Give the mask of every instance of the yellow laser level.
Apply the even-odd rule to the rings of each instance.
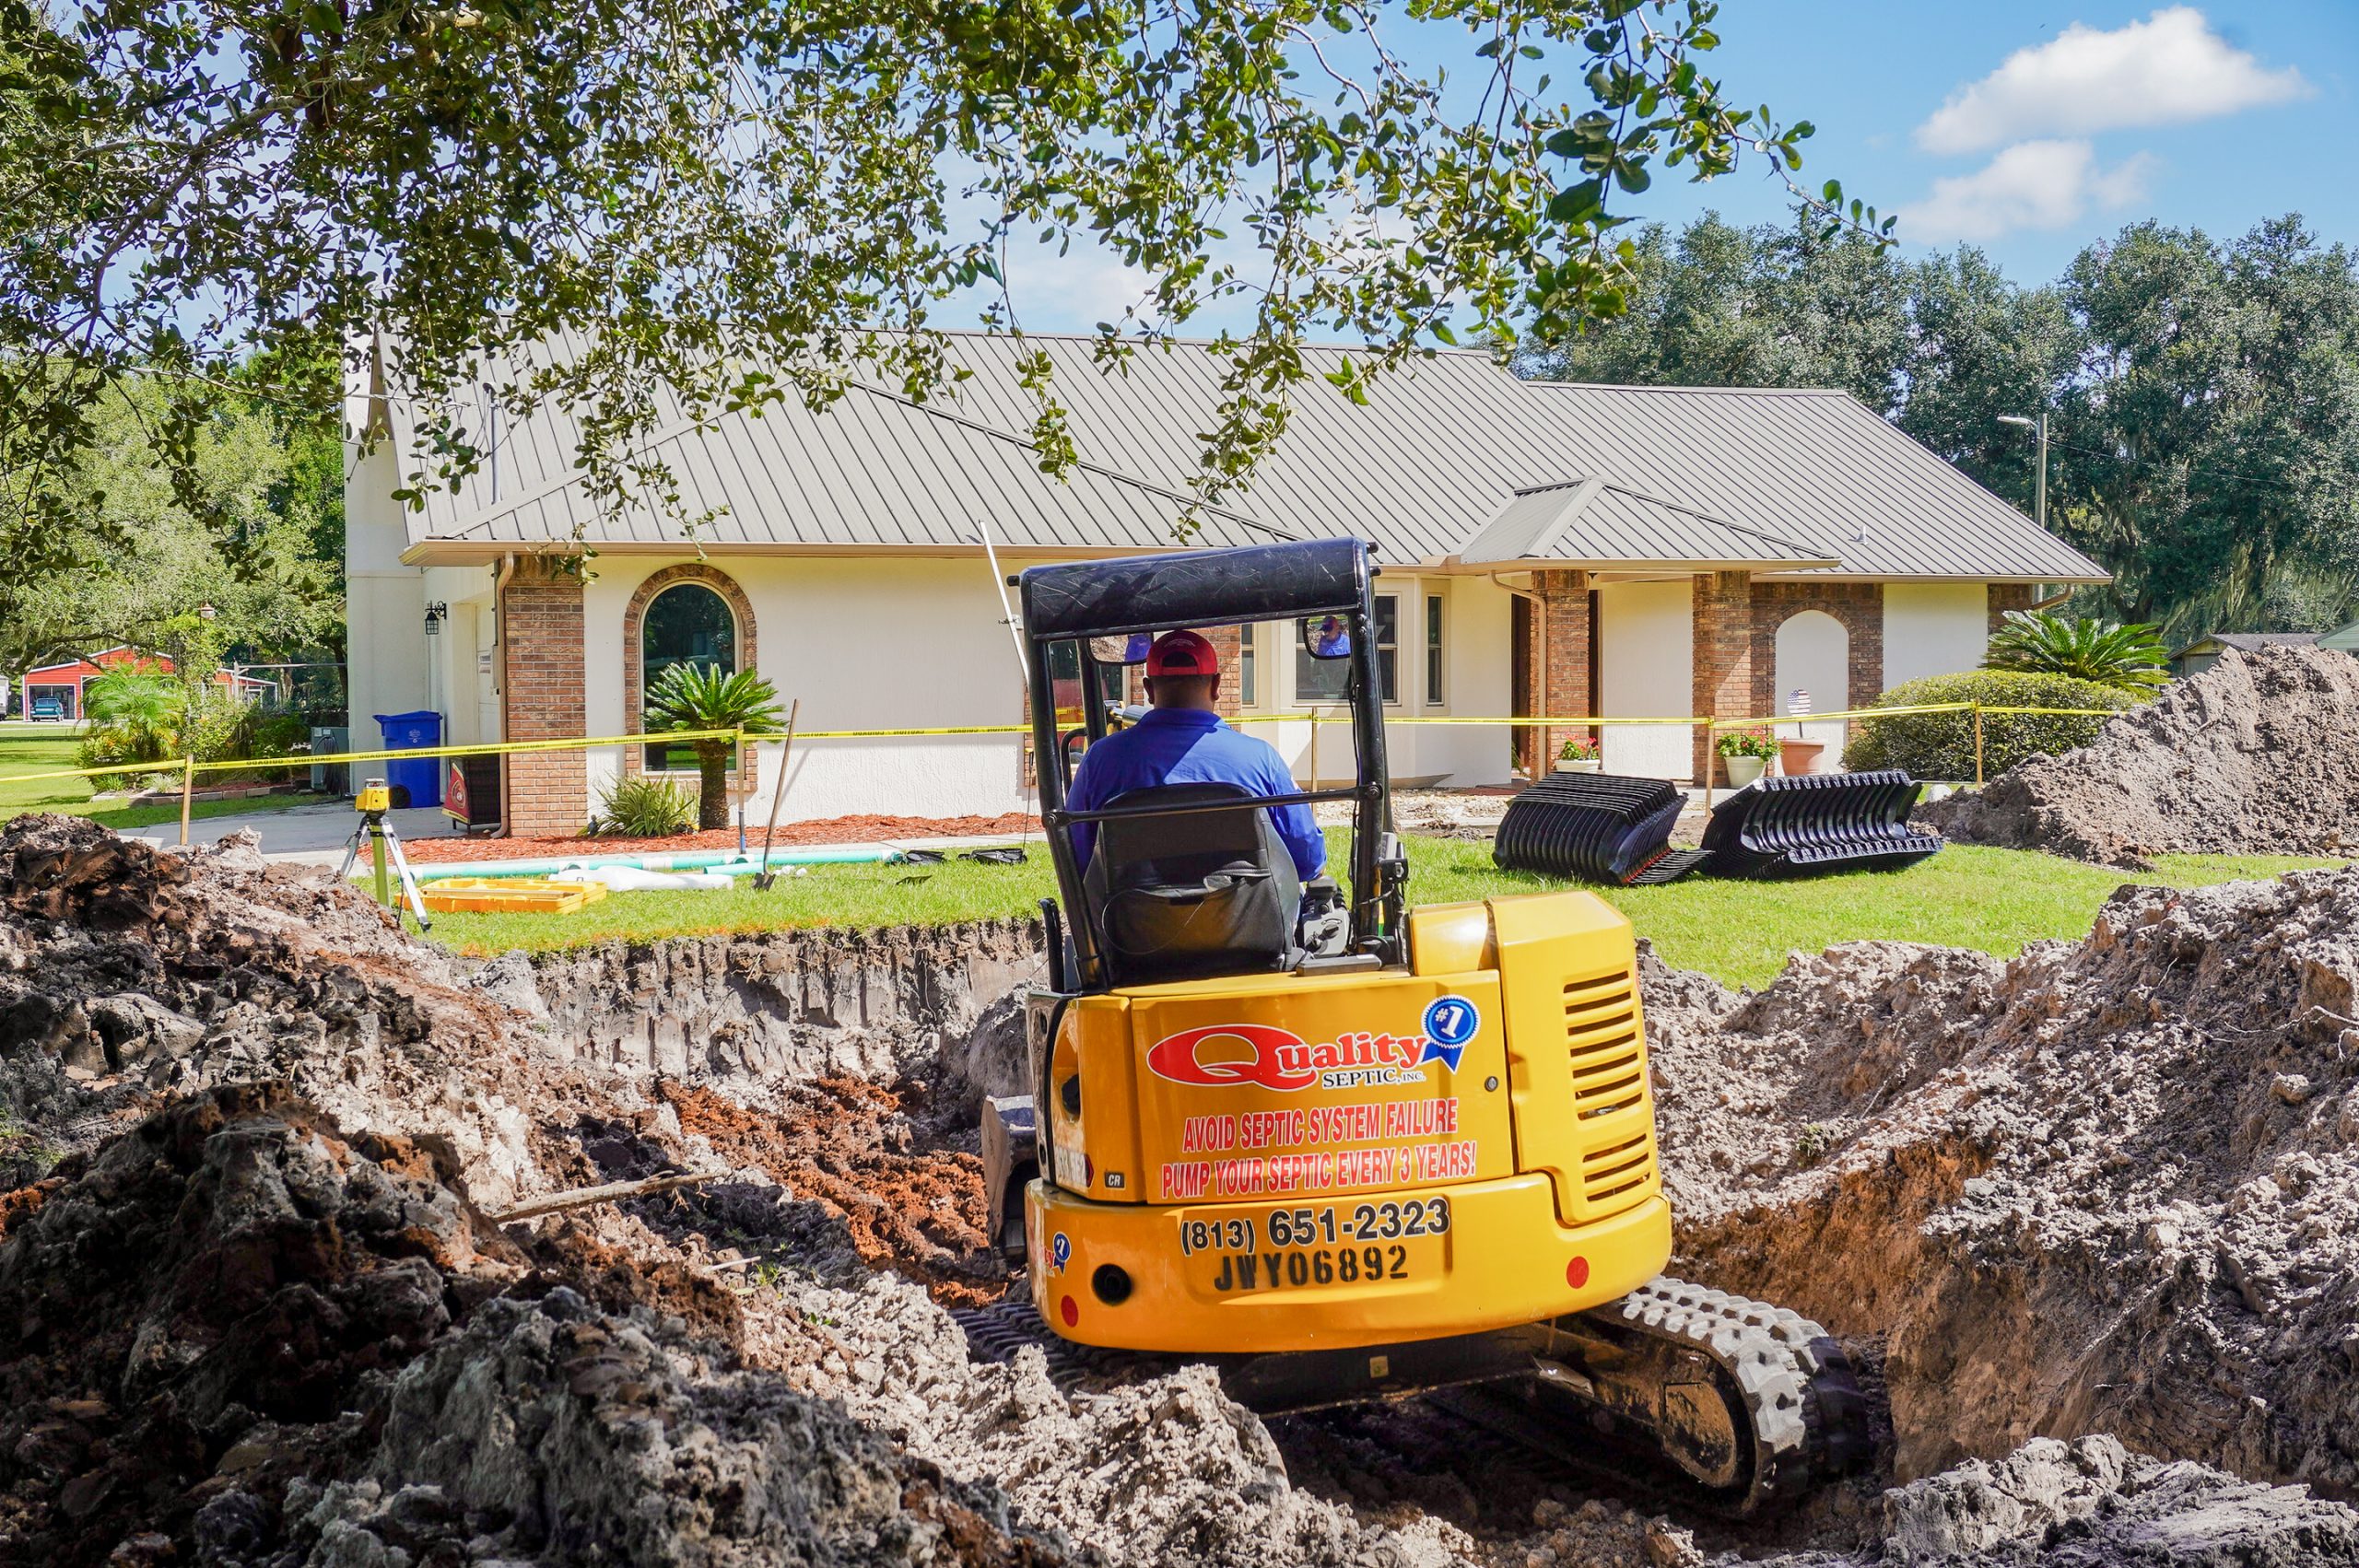
[[[392,805],[389,787],[383,778],[366,779],[354,799],[361,821],[347,845],[347,851],[337,879],[347,880],[365,848],[370,857],[377,902],[397,907],[389,876],[397,877],[402,899],[417,920],[421,930],[430,929],[430,921],[421,893],[401,848],[399,837],[388,817]]]

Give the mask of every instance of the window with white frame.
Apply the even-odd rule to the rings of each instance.
[[[1426,599],[1425,633],[1425,702],[1429,706],[1442,706],[1445,702],[1443,627],[1444,624],[1444,601],[1440,595],[1427,595]]]
[[[1319,659],[1297,641],[1296,659],[1296,697],[1298,703],[1339,703],[1344,699],[1352,661],[1348,659]],[[1382,702],[1398,703],[1398,596],[1385,593],[1374,597],[1376,661]],[[1315,617],[1301,623],[1303,632],[1315,642],[1332,634],[1324,624],[1341,617]]]

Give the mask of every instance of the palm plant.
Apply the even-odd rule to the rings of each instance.
[[[2009,613],[2004,626],[1989,638],[1985,668],[2023,673],[2060,675],[2140,695],[2148,695],[2168,682],[2167,650],[2154,624],[2113,624],[2035,612]]]
[[[95,730],[108,733],[118,743],[108,749],[120,753],[122,761],[146,761],[164,757],[171,733],[181,725],[186,714],[186,694],[181,684],[170,676],[126,668],[109,671],[87,683],[83,694],[86,715]]]
[[[665,668],[645,700],[649,731],[736,730],[752,736],[780,733],[782,716],[773,684],[749,671],[731,674],[686,661]],[[728,825],[726,778],[733,741],[722,738],[691,741],[699,764],[698,828],[721,829]]]

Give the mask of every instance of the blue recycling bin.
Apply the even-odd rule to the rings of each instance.
[[[386,782],[391,790],[406,791],[409,807],[435,807],[440,803],[440,770],[444,764],[439,756],[392,760],[384,764]],[[388,715],[374,715],[385,750],[405,750],[440,744],[440,715],[431,709]]]

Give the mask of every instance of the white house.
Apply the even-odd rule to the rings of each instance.
[[[804,731],[1017,723],[1024,692],[983,543],[986,530],[1005,571],[1044,561],[1170,549],[1222,366],[1200,345],[1141,350],[1122,373],[1097,370],[1086,339],[1025,339],[1052,354],[1083,466],[1062,482],[1039,473],[1012,342],[976,334],[957,339],[953,357],[974,373],[954,397],[925,404],[863,384],[821,414],[792,406],[660,437],[688,514],[718,512],[693,544],[651,509],[600,514],[572,465],[573,423],[560,409],[493,433],[494,460],[462,490],[411,511],[396,501],[416,412],[378,376],[352,392],[351,427],[387,436],[346,462],[351,706],[355,715],[436,708],[455,742],[633,733],[649,670],[685,657],[758,669],[800,705]],[[1313,380],[1249,493],[1199,512],[1195,546],[1352,534],[1379,547],[1390,712],[1405,720],[1783,714],[1798,690],[1819,714],[1861,705],[1901,680],[1975,667],[1999,615],[2035,602],[2038,585],[2104,581],[2103,570],[1838,391],[1637,388],[1520,381],[1480,353],[1449,352],[1382,381],[1360,407]],[[816,741],[796,747],[782,815],[995,813],[1027,802],[1023,748],[1014,736]],[[1497,723],[1398,723],[1387,731],[1395,778],[1458,785],[1502,782],[1560,736]],[[511,831],[570,831],[614,777],[666,760],[613,749],[511,759],[506,784]],[[1245,714],[1295,714],[1318,702],[1328,667],[1298,656],[1290,627],[1230,631],[1228,691]],[[1705,764],[1702,737],[1673,728],[1608,728],[1608,767],[1687,779]],[[1281,722],[1259,729],[1310,776],[1312,727]],[[579,540],[595,549],[588,581],[551,568]],[[774,784],[767,766],[753,802],[758,816]]]

